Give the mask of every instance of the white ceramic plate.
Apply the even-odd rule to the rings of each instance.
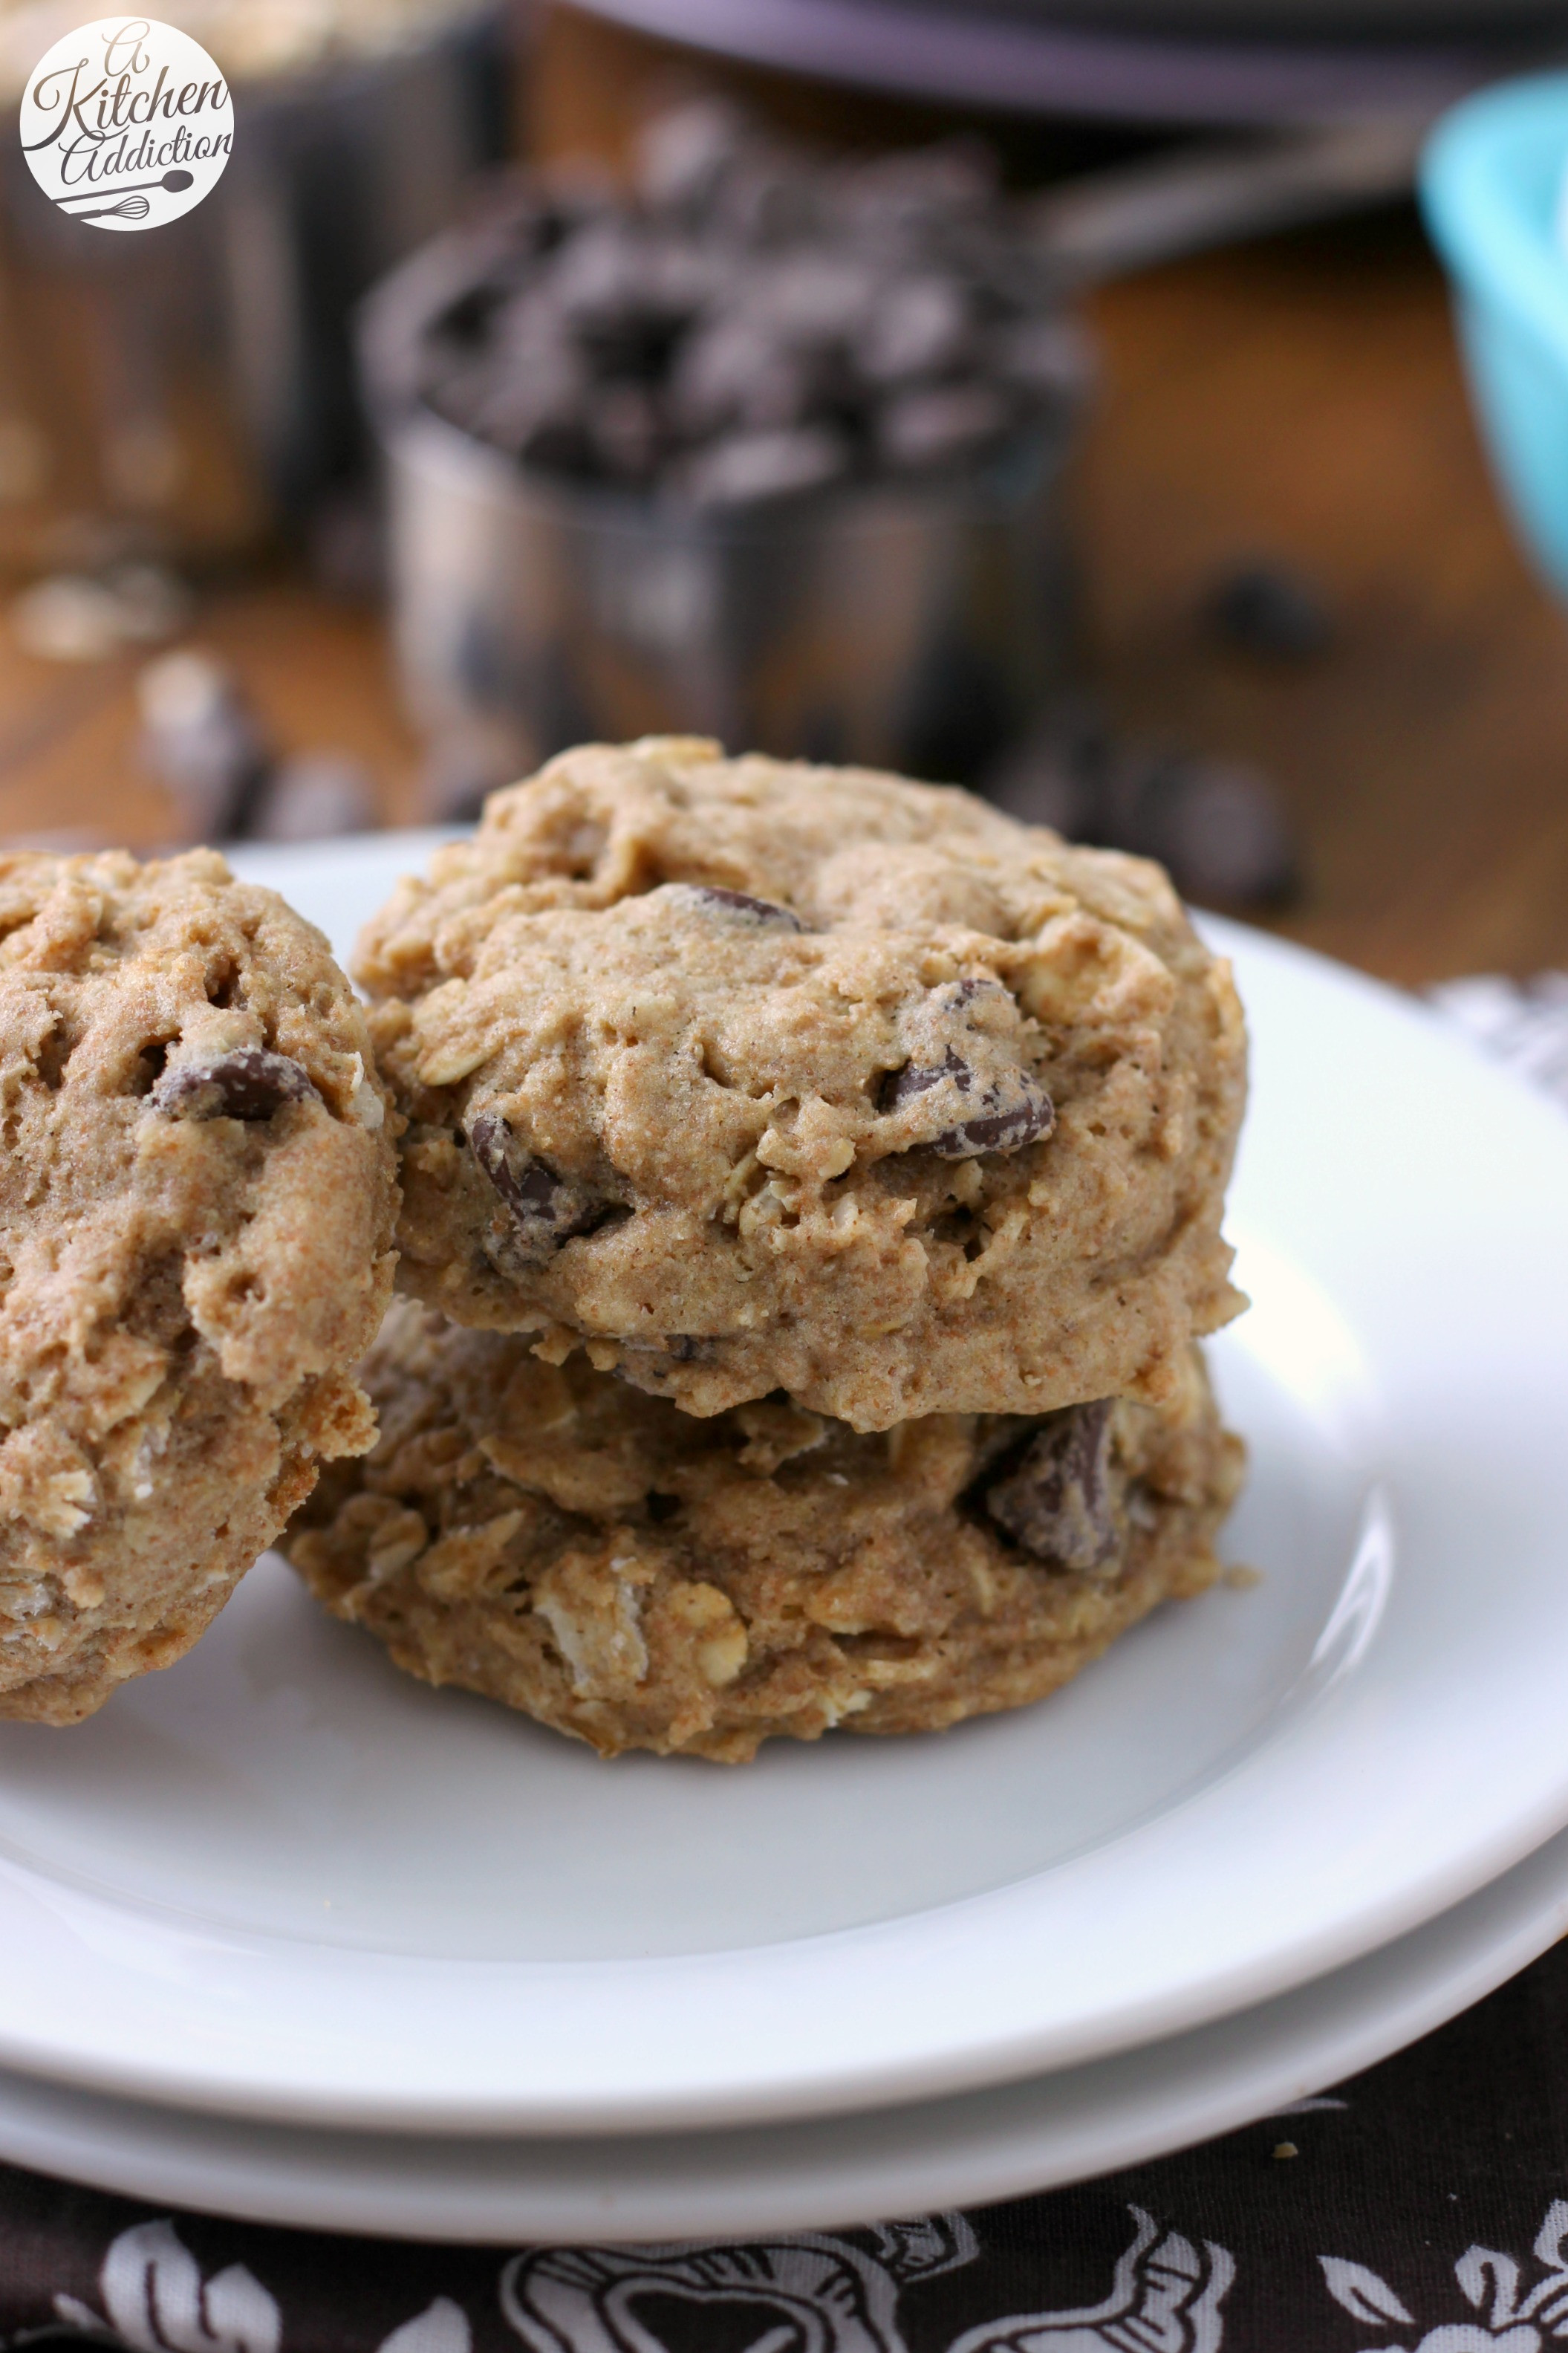
[[[184,2114],[0,2073],[0,2157],[132,2196],[253,2220],[405,2238],[558,2243],[729,2237],[832,2227],[983,2203],[1094,2177],[1275,2116],[1401,2048],[1480,1999],[1568,1930],[1568,1834],[1563,1834],[1510,1873],[1408,1936],[1266,2005],[1153,2045],[1048,2076],[913,2106],[776,2126],[631,2138],[462,2141],[342,2133]]]
[[[371,1641],[322,1618],[279,1565],[263,1565],[190,1659],[133,1685],[79,1730],[0,1726],[0,2063],[105,2091],[294,2122],[468,2133],[609,2132],[747,2122],[922,2099],[1085,2062],[1252,2006],[1408,1932],[1504,1871],[1568,1820],[1561,1690],[1568,1660],[1568,1456],[1560,1430],[1568,1381],[1568,1124],[1392,993],[1265,938],[1227,929],[1257,1039],[1258,1088],[1234,1198],[1244,1278],[1258,1303],[1215,1350],[1224,1399],[1256,1455],[1232,1541],[1264,1581],[1161,1613],[1048,1704],[928,1739],[780,1744],[743,1771],[636,1757],[611,1764],[480,1702],[400,1678]],[[344,941],[411,852],[387,839],[245,860]]]

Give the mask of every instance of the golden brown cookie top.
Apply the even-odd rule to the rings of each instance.
[[[1158,1381],[1173,1351],[1231,1311],[1217,1221],[1244,1088],[1242,1024],[1226,971],[1200,943],[1161,870],[1115,854],[1074,849],[962,793],[867,772],[723,756],[702,741],[656,739],[563,754],[531,782],[492,797],[477,836],[437,853],[428,881],[404,883],[362,937],[358,963],[384,1066],[410,1120],[402,1241],[409,1286],[463,1322],[584,1337],[635,1379],[703,1414],[776,1388],[865,1428],[937,1409],[1029,1411]]]

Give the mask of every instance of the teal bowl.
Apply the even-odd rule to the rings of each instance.
[[[1568,601],[1568,249],[1558,236],[1557,215],[1568,154],[1568,72],[1507,82],[1463,101],[1439,121],[1425,150],[1419,176],[1425,221],[1453,280],[1458,326],[1470,386],[1496,475],[1521,536],[1558,596]]]

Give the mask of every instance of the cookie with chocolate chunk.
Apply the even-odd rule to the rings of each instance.
[[[125,856],[0,858],[0,1715],[69,1723],[95,1710],[123,1679],[181,1656],[312,1486],[320,1461],[368,1446],[374,1422],[353,1373],[389,1298],[396,1196],[394,1119],[376,1074],[362,1012],[321,936],[272,892],[236,881],[219,856],[204,850],[159,864]]]
[[[1190,1341],[1237,1312],[1220,1215],[1246,1085],[1243,1024],[1227,967],[1203,946],[1159,868],[1068,844],[965,795],[871,773],[723,756],[704,741],[656,739],[565,753],[531,781],[492,797],[475,837],[437,851],[427,880],[405,882],[362,937],[358,961],[382,1066],[407,1118],[400,1282],[467,1326],[529,1333],[556,1359],[584,1340],[595,1365],[702,1416],[783,1388],[800,1405],[870,1431],[936,1411],[1039,1412],[1099,1396],[1172,1394]]]
[[[1104,1401],[1038,1418],[932,1416],[874,1435],[772,1398],[699,1419],[593,1369],[579,1354],[558,1368],[541,1362],[521,1335],[467,1332],[399,1300],[364,1370],[383,1430],[373,1455],[330,1470],[283,1539],[289,1557],[330,1610],[377,1636],[406,1672],[494,1697],[608,1754],[637,1747],[742,1762],[773,1735],[812,1739],[837,1725],[868,1734],[931,1729],[1037,1699],[1066,1681],[1162,1599],[1201,1591],[1218,1572],[1212,1544],[1240,1479],[1241,1446],[1221,1428],[1196,1350],[1186,1351],[1164,1407]]]

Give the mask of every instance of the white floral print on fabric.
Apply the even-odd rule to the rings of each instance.
[[[69,2295],[54,2298],[58,2317],[71,2326],[101,2333],[106,2327],[138,2353],[279,2353],[282,2320],[276,2301],[243,2266],[229,2266],[207,2281],[167,2220],[138,2225],[120,2235],[110,2246],[99,2274],[107,2321]]]
[[[1043,2312],[981,2324],[956,2338],[949,2353],[1216,2353],[1225,2334],[1221,2306],[1235,2276],[1235,2260],[1227,2249],[1205,2240],[1201,2253],[1181,2233],[1164,2231],[1143,2209],[1129,2209],[1137,2227],[1135,2237],[1116,2265],[1110,2293],[1100,2305],[1074,2311]]]
[[[767,2243],[689,2242],[656,2250],[633,2248],[542,2249],[514,2257],[501,2274],[500,2301],[507,2319],[532,2353],[664,2353],[658,2321],[661,2306],[694,2306],[740,2325],[753,2353],[905,2353],[896,2320],[899,2278],[885,2263],[829,2237],[802,2234]]]
[[[394,2329],[382,2342],[377,2353],[470,2353],[471,2335],[468,2321],[460,2307],[449,2297],[438,2296],[420,2314]]]
[[[870,2226],[875,2255],[901,2283],[928,2279],[970,2264],[980,2252],[973,2228],[962,2212],[947,2211],[932,2215],[889,2221]]]
[[[752,2353],[906,2353],[896,2316],[901,2284],[963,2265],[977,2252],[973,2233],[961,2215],[880,2226],[875,2255],[827,2234],[806,2234],[751,2245],[704,2242],[661,2248],[545,2249],[513,2257],[501,2276],[501,2303],[508,2320],[532,2353],[666,2353],[658,2321],[670,2304],[722,2308]],[[987,2321],[960,2336],[949,2353],[1216,2353],[1224,2338],[1221,2306],[1236,2273],[1229,2251],[1206,2241],[1202,2250],[1133,2206],[1134,2237],[1115,2266],[1108,2296],[1091,2307],[1038,2312]]]
[[[1364,2348],[1363,2353],[1542,2353],[1550,2342],[1568,2339],[1568,2202],[1555,2200],[1548,2210],[1531,2249],[1542,2274],[1521,2292],[1521,2266],[1512,2255],[1472,2243],[1454,2264],[1455,2282],[1478,2319],[1440,2322],[1420,2333]],[[1331,2295],[1358,2321],[1381,2327],[1394,2322],[1404,2331],[1420,2331],[1421,2325],[1391,2285],[1369,2268],[1342,2257],[1319,2257]]]
[[[680,2312],[730,2324],[721,2333],[753,2353],[907,2353],[897,2314],[902,2289],[972,2263],[980,2251],[972,2227],[960,2213],[883,2222],[851,2238],[808,2232],[761,2242],[697,2242],[664,2246],[530,2250],[507,2261],[498,2283],[502,2312],[531,2353],[667,2353],[666,2336]],[[958,2337],[948,2353],[1218,2353],[1223,2337],[1222,2306],[1236,2272],[1230,2253],[1208,2241],[1200,2247],[1133,2205],[1133,2237],[1115,2264],[1107,2297],[1091,2306],[1034,2312],[984,2322]],[[207,2278],[168,2219],[134,2225],[111,2242],[99,2273],[103,2314],[66,2294],[53,2299],[58,2321],[83,2337],[144,2353],[283,2353],[283,2318],[272,2295],[243,2266],[232,2263]],[[472,2353],[469,2323],[457,2302],[441,2295],[383,2338],[377,2353]],[[1460,2353],[1458,2339],[1430,2339],[1426,2353]],[[1385,2317],[1405,2317],[1395,2298],[1379,2307]]]
[[[134,2225],[113,2240],[100,2267],[99,2284],[105,2309],[102,2316],[70,2295],[55,2295],[55,2314],[67,2327],[102,2342],[107,2337],[140,2353],[281,2353],[282,2318],[275,2299],[244,2266],[231,2264],[205,2281],[199,2264],[179,2239],[171,2220]],[[444,2295],[385,2337],[377,2353],[470,2353],[471,2335],[468,2320],[458,2304]]]

